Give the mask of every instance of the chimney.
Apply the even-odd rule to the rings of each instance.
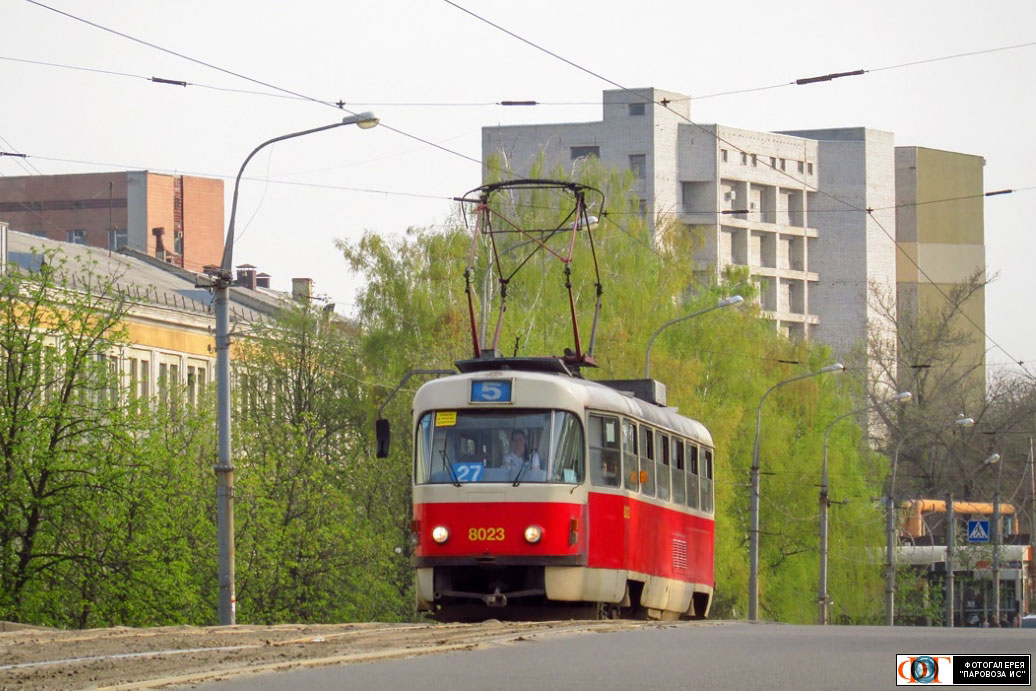
[[[256,289],[256,267],[250,264],[245,264],[237,266],[237,277],[236,284],[242,287],[254,290]]]
[[[166,261],[166,253],[163,240],[164,231],[164,227],[156,227],[151,229],[155,239],[155,257],[162,261]]]
[[[310,278],[292,278],[292,295],[294,300],[309,302],[312,298],[312,290],[313,280]]]
[[[271,276],[266,273],[258,273],[256,276],[256,287],[270,289],[270,284]]]

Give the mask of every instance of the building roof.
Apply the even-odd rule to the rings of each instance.
[[[54,251],[71,260],[73,267],[82,264],[92,264],[95,272],[116,276],[116,287],[133,300],[145,304],[164,306],[191,312],[211,314],[213,297],[209,290],[194,286],[197,273],[161,261],[138,251],[126,248],[113,252],[89,246],[57,241],[9,229],[7,263],[15,264],[27,271],[39,271],[45,252]],[[258,321],[275,314],[291,295],[267,289],[252,290],[234,285],[230,291],[232,321]]]

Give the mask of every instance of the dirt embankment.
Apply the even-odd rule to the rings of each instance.
[[[251,626],[215,627],[169,627],[150,629],[121,628],[75,631],[63,631],[25,627],[0,629],[0,689],[70,689],[118,686],[122,688],[150,688],[171,687],[250,674],[268,673],[311,666],[342,664],[478,648],[553,635],[612,631],[635,628],[666,626],[657,622],[635,621],[506,622],[492,620],[474,624],[374,624]]]

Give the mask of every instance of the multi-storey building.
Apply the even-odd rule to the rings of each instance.
[[[224,207],[222,180],[188,176],[173,176],[144,171],[0,177],[0,220],[21,231],[55,240],[113,250],[127,247],[199,272],[207,265],[219,265],[222,256]]]
[[[641,209],[658,221],[671,217],[696,230],[702,239],[689,270],[716,280],[726,266],[745,266],[760,287],[759,306],[791,338],[815,338],[831,345],[839,356],[845,356],[874,332],[892,336],[895,328],[895,299],[891,316],[874,301],[874,290],[895,290],[898,266],[900,285],[909,275],[897,253],[897,205],[905,188],[896,177],[910,166],[898,164],[914,149],[896,149],[891,133],[859,127],[781,132],[755,132],[713,124],[696,124],[690,118],[690,98],[681,94],[654,89],[604,91],[602,121],[483,128],[483,160],[500,153],[512,170],[523,175],[541,155],[546,167],[567,166],[584,156],[598,156],[606,166],[629,169],[636,179],[632,192],[639,197]],[[962,260],[965,245],[981,245],[981,202],[979,198],[977,236],[973,222],[961,220],[971,230],[947,231],[942,210],[917,219],[921,226],[931,224],[931,232],[912,231],[924,242],[939,244],[940,250],[927,252],[928,261],[941,265],[949,256]],[[940,194],[958,186],[966,163],[933,156],[922,157],[931,170],[922,177],[926,193],[939,185]],[[934,273],[955,280],[967,272],[956,266]],[[961,247],[950,251],[942,245],[948,232]]]
[[[983,157],[919,147],[897,147],[895,160],[897,196],[896,224],[901,254],[897,263],[897,287],[900,324],[913,327],[920,315],[944,311],[947,295],[974,275],[984,279],[985,262],[983,208]],[[981,396],[985,389],[985,313],[984,290],[980,288],[962,306],[961,313],[950,323],[953,330],[970,336],[967,343],[960,348],[955,366],[958,375],[967,375],[977,395]],[[910,366],[923,366],[927,363],[904,363]]]

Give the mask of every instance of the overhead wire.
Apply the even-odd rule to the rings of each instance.
[[[73,20],[133,42],[243,80],[276,91],[296,97],[300,99],[356,115],[355,111],[345,107],[345,101],[333,102],[311,96],[246,75],[159,45],[50,6],[38,0],[23,0],[31,4]],[[398,128],[382,121],[380,127],[457,157],[476,163],[482,168],[489,168],[482,160],[438,144],[429,140]],[[510,171],[499,171],[506,173]]]
[[[664,98],[658,102],[592,70],[570,60],[458,4],[452,0],[441,1],[500,31],[531,47],[636,97],[647,103],[661,107],[681,119],[734,150],[744,154],[750,153],[682,114],[669,107],[670,100]],[[893,243],[905,259],[914,266],[917,270],[947,302],[951,302],[945,291],[901,245],[896,239],[874,215],[876,209],[860,207],[837,197],[798,178],[768,162],[763,158],[763,165],[769,167],[777,173],[797,182],[807,189],[858,211],[866,214]],[[961,316],[979,333],[1012,361],[1018,363],[1019,359],[1014,357],[994,339],[965,312],[961,312]],[[862,73],[860,70],[849,73],[841,73],[799,80],[800,83],[812,83],[842,76],[849,76]],[[1022,371],[1030,378],[1035,378],[1031,372],[1022,367]],[[891,69],[897,66],[890,66],[885,69]],[[1023,46],[1036,45],[1032,43]]]

